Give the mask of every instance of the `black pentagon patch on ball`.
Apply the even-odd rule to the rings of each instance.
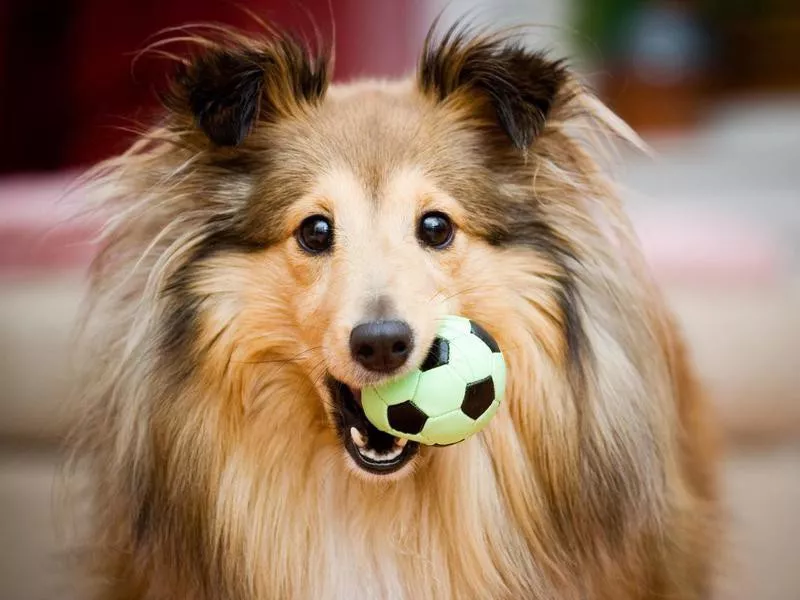
[[[467,384],[463,402],[461,406],[462,412],[473,419],[478,419],[489,407],[495,399],[495,391],[492,377],[490,376],[481,380]]]
[[[409,400],[399,404],[389,406],[387,410],[387,416],[389,425],[395,430],[407,434],[417,434],[421,432],[424,427],[428,417],[417,407]]]
[[[419,368],[420,371],[425,372],[434,368],[447,364],[449,360],[449,344],[447,340],[438,336],[433,342],[427,356]]]
[[[500,352],[500,349],[495,339],[481,326],[474,321],[470,321],[471,329],[471,333],[477,337],[487,345],[493,353]]]

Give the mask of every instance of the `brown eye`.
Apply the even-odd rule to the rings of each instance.
[[[450,245],[454,236],[454,227],[449,217],[443,213],[439,212],[430,212],[423,215],[419,223],[417,235],[421,243],[432,248],[439,249],[444,249]]]
[[[325,217],[319,215],[315,215],[305,219],[301,224],[297,231],[296,235],[299,245],[306,251],[312,254],[320,254],[330,249],[333,243],[333,226],[330,220]]]

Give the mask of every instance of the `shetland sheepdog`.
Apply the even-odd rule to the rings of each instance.
[[[108,219],[102,248],[93,266],[83,334],[83,417],[76,431],[76,457],[91,477],[91,534],[86,542],[96,598],[125,600],[226,599],[562,599],[566,600],[701,599],[710,593],[718,526],[712,427],[673,320],[650,276],[604,161],[609,138],[638,139],[561,63],[528,48],[516,34],[481,32],[460,25],[428,36],[412,79],[331,85],[330,52],[310,48],[278,30],[258,37],[211,28],[177,64],[163,92],[163,117],[123,154],[96,167],[93,181]],[[507,398],[487,428],[460,444],[442,448],[407,443],[375,429],[363,416],[359,389],[408,373],[423,362],[442,315],[459,314],[481,323],[505,350],[508,372]],[[353,344],[353,330],[371,323],[373,351],[369,361]]]

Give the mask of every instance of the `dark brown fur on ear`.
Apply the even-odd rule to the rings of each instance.
[[[489,101],[500,125],[516,147],[522,150],[527,149],[543,128],[547,117],[567,76],[565,67],[561,62],[549,60],[542,54],[528,50],[518,41],[502,35],[473,35],[470,30],[457,23],[446,32],[440,41],[434,42],[435,25],[427,35],[418,71],[418,83],[423,92],[433,95],[440,102],[454,94],[467,93]]]
[[[313,58],[305,47],[287,35],[279,34],[272,39],[255,41],[231,33],[228,41],[210,43],[203,53],[181,65],[173,79],[170,91],[164,99],[167,106],[177,112],[189,111],[197,125],[216,146],[237,146],[246,138],[258,120],[270,121],[293,114],[304,104],[314,104],[323,97],[329,82],[329,57],[326,51]]]

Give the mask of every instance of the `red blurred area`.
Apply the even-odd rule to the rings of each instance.
[[[362,74],[398,75],[409,67],[411,32],[408,1],[376,2],[369,0],[302,0],[294,1],[196,0],[2,0],[0,8],[0,173],[62,169],[90,164],[125,148],[132,138],[120,128],[131,128],[135,122],[149,122],[157,105],[156,93],[171,66],[167,60],[142,59],[131,69],[133,54],[148,43],[148,38],[163,29],[195,22],[218,22],[256,32],[260,27],[251,12],[270,22],[300,32],[312,40],[315,28],[329,41],[336,27],[336,78],[343,79]],[[379,43],[380,53],[371,48]]]

